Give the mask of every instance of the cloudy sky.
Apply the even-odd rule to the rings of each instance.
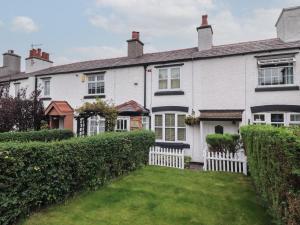
[[[276,36],[275,23],[283,7],[300,5],[300,0],[163,0],[53,0],[49,1],[43,0],[28,0],[24,1],[18,0],[1,0],[0,15],[0,53],[5,52],[9,49],[13,49],[24,58],[28,55],[29,50],[33,44],[50,53],[50,57],[56,65],[77,61],[122,56],[126,55],[127,40],[132,30],[140,31],[142,40],[145,44],[145,52],[151,52],[191,47],[196,46],[197,40],[196,27],[200,25],[202,14],[209,14],[209,23],[213,26],[214,34],[214,45],[226,44],[236,42],[271,38]]]

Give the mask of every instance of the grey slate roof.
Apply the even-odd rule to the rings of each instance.
[[[24,73],[26,72],[22,72],[20,73],[14,74],[2,76],[0,76],[0,83],[3,82],[14,81],[23,79],[27,79],[29,76],[29,74]]]
[[[27,74],[25,76],[46,75],[52,75],[65,73],[89,71],[94,70],[100,70],[141,65],[159,64],[176,62],[181,61],[186,61],[194,59],[203,59],[238,55],[245,54],[252,54],[273,51],[293,49],[300,49],[300,41],[290,42],[284,42],[277,38],[269,39],[257,41],[246,42],[231,44],[217,46],[213,46],[212,49],[200,51],[199,52],[197,47],[161,52],[144,54],[143,56],[135,58],[122,57],[118,58],[104,59],[80,62],[57,66]]]

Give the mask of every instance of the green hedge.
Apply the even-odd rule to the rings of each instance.
[[[300,196],[299,192],[300,184],[299,174],[300,162],[300,138],[297,134],[297,129],[282,128],[278,128],[270,126],[263,126],[253,125],[251,126],[242,127],[241,133],[248,159],[248,163],[251,176],[258,191],[266,202],[274,219],[277,224],[286,224],[293,225],[300,224]]]
[[[240,141],[240,135],[238,134],[230,134],[227,133],[223,134],[208,134],[206,137],[206,141],[209,147],[209,150],[213,152],[230,152],[234,153],[241,148]]]
[[[41,141],[46,142],[55,140],[59,140],[68,139],[74,136],[73,132],[69,130],[53,129],[51,130],[30,131],[26,132],[8,132],[0,133],[0,142],[16,141],[20,142],[37,141]]]
[[[135,131],[137,132],[115,133],[107,133],[91,137],[79,138],[75,138],[58,142],[52,142],[44,143],[40,142],[18,143],[10,142],[0,144],[0,186],[1,190],[0,195],[0,224],[4,225],[14,223],[20,216],[24,216],[36,209],[51,204],[63,201],[68,197],[79,191],[89,189],[96,189],[111,179],[133,170],[146,163],[148,158],[148,151],[150,146],[154,144],[155,138],[153,133],[148,131]]]

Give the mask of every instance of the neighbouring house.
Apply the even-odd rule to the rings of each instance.
[[[97,97],[114,103],[119,111],[119,116],[116,129],[120,131],[144,128],[155,131],[157,145],[177,147],[186,149],[186,154],[191,156],[193,162],[203,162],[203,153],[206,148],[205,136],[209,133],[238,133],[241,125],[250,124],[271,124],[275,126],[300,124],[300,66],[296,63],[300,61],[300,6],[282,10],[276,25],[277,37],[270,39],[217,46],[213,44],[213,28],[209,25],[207,16],[202,16],[202,24],[196,29],[198,37],[198,45],[191,48],[153,53],[143,53],[143,43],[138,32],[132,32],[132,37],[128,42],[128,55],[124,57],[81,62],[57,66],[53,66],[48,54],[43,52],[39,49],[32,49],[26,61],[26,72],[20,73],[20,59],[11,51],[4,54],[4,67],[0,69],[0,81],[3,87],[9,85],[9,91],[12,96],[18,91],[20,87],[32,90],[38,87],[42,88],[42,99],[47,108],[46,113],[52,118],[51,127],[70,128],[71,122],[62,122],[67,115],[59,106],[57,101],[64,101],[64,107],[70,106],[66,111],[71,114],[71,109],[76,109],[86,102],[93,102]],[[104,131],[104,122],[102,117],[95,116],[88,119],[86,130],[90,135]],[[196,117],[198,122],[190,126],[186,125],[185,118],[190,115]],[[73,132],[78,131],[77,123],[73,121]],[[7,73],[9,65],[16,69]]]

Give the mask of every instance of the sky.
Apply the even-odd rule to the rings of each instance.
[[[140,32],[141,40],[145,43],[144,52],[154,52],[193,47],[197,46],[197,36],[196,27],[200,26],[202,14],[208,14],[208,22],[213,26],[213,45],[219,45],[245,41],[258,40],[276,37],[275,23],[282,9],[288,7],[300,5],[300,0],[50,0],[0,0],[0,54],[12,48],[16,53],[22,56],[22,68],[24,68],[24,60],[27,56],[32,46],[39,47],[50,54],[50,59],[57,65],[80,61],[125,56],[127,52],[127,42],[133,30]]]

